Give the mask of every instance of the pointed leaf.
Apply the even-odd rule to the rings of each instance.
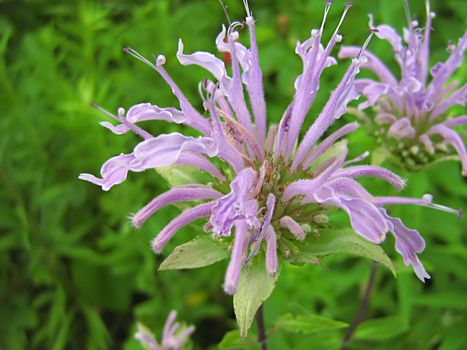
[[[407,322],[404,322],[404,318],[398,315],[393,316],[389,316],[376,319],[372,319],[364,322],[360,324],[355,334],[355,339],[376,340],[385,340],[390,339],[403,333],[409,329],[409,326]]]
[[[388,268],[393,274],[395,276],[396,272],[391,260],[380,246],[372,243],[359,236],[355,232],[350,229],[343,229],[345,230],[329,231],[323,232],[319,237],[309,240],[306,245],[301,246],[300,253],[293,257],[293,263],[306,263],[313,259],[312,258],[329,256],[334,254],[343,253],[365,257],[380,263]]]
[[[182,185],[199,183],[204,184],[208,183],[212,178],[210,175],[196,168],[188,166],[182,165],[170,165],[172,166],[160,167],[156,169],[157,173],[161,175],[172,187]]]
[[[228,257],[228,251],[224,245],[207,236],[199,236],[194,239],[175,248],[173,252],[161,263],[159,270],[190,269],[207,266],[215,263]]]
[[[336,329],[344,328],[349,325],[346,323],[334,320],[317,315],[310,314],[306,315],[301,315],[295,316],[291,314],[286,314],[277,319],[275,327],[291,332],[301,332],[307,334],[316,333],[329,330]]]
[[[236,318],[240,329],[240,333],[242,337],[246,337],[249,329],[252,323],[257,310],[270,295],[274,289],[278,274],[272,277],[266,272],[264,260],[257,260],[252,263],[241,275],[237,291],[234,295],[233,301]]]

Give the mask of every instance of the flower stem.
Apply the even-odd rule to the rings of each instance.
[[[364,319],[368,310],[368,306],[372,291],[375,280],[378,263],[373,260],[368,281],[356,315],[345,336],[341,345],[341,350],[346,350],[348,345],[355,331],[359,325]]]
[[[265,330],[264,317],[264,312],[263,305],[261,305],[257,311],[255,317],[256,324],[257,328],[257,336],[260,347],[261,350],[267,350],[267,345],[266,341],[267,339]]]

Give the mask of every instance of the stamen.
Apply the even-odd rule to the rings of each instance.
[[[253,17],[252,12],[251,12],[249,7],[248,0],[243,0],[243,3],[247,14],[247,18],[249,17]]]
[[[332,4],[332,0],[327,0],[325,7],[322,23],[320,29],[320,34],[324,33],[323,32],[324,27],[330,8]]]
[[[359,162],[367,158],[370,154],[370,152],[369,151],[365,151],[365,152],[355,158],[348,160],[345,163],[344,161],[344,165],[346,165]]]
[[[134,124],[130,122],[126,119],[124,115],[125,111],[123,108],[119,108],[118,111],[118,117],[106,110],[102,107],[95,103],[91,104],[91,106],[97,110],[103,113],[113,119],[125,125],[139,136],[144,139],[148,139],[153,137],[151,134]]]
[[[379,32],[378,31],[376,28],[372,28],[371,30],[370,28],[370,33],[369,35],[362,46],[362,47],[359,52],[356,58],[357,58],[359,61],[363,53],[366,49],[368,45],[375,33]]]
[[[228,23],[230,27],[231,23],[230,17],[227,10],[227,6],[225,4],[223,0],[219,0],[219,2],[221,6],[225,16],[228,22]]]
[[[407,22],[408,22],[410,29],[412,25],[411,13],[410,10],[409,2],[408,0],[404,0],[404,10],[407,18]]]
[[[456,215],[459,219],[463,218],[463,213],[461,208],[457,209],[457,210],[443,205],[431,203],[430,203],[426,205],[427,207],[439,210],[445,212],[450,213]]]
[[[100,112],[103,113],[113,119],[119,122],[121,122],[121,120],[113,114],[106,110],[102,107],[96,103],[92,103],[91,106]]]
[[[123,49],[124,52],[129,54],[142,62],[155,69],[156,68],[153,63],[148,60],[142,55],[133,49],[128,47]]]
[[[352,5],[352,3],[351,2],[347,2],[345,5],[345,8],[342,15],[340,20],[333,34],[333,38],[334,37],[337,35],[340,28],[345,18],[345,17],[349,10]],[[335,40],[339,42],[341,39],[341,38],[338,41],[337,39]]]

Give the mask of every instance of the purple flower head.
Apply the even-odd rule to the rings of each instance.
[[[397,163],[410,170],[417,170],[432,162],[451,157],[457,153],[462,165],[462,174],[467,177],[467,154],[465,145],[459,133],[455,131],[456,127],[467,124],[467,116],[450,117],[449,109],[456,105],[465,106],[467,101],[467,85],[459,86],[458,82],[449,80],[463,62],[464,52],[467,48],[467,32],[461,37],[456,45],[451,43],[449,47],[450,54],[446,61],[437,63],[429,70],[429,48],[432,20],[436,15],[430,11],[429,0],[426,1],[426,22],[424,27],[419,27],[417,22],[411,18],[407,0],[405,2],[408,19],[408,28],[404,28],[403,39],[388,25],[376,25],[376,36],[389,42],[393,49],[395,58],[400,67],[400,79],[398,80],[384,64],[373,54],[366,52],[367,61],[361,66],[375,73],[378,79],[359,79],[355,82],[358,90],[367,99],[357,107],[361,110],[372,107],[377,116],[369,124],[371,131],[390,152]],[[353,57],[360,49],[356,47],[344,47],[340,50],[339,57]],[[370,15],[370,27],[374,28],[372,15]]]
[[[206,114],[206,118],[192,106],[164,68],[165,56],[155,56],[155,64],[131,49],[125,50],[155,70],[168,84],[179,101],[180,108],[162,108],[145,102],[133,107],[126,114],[121,110],[115,118],[119,125],[103,125],[115,133],[133,131],[144,139],[133,151],[122,160],[113,158],[103,166],[101,179],[88,175],[80,175],[84,179],[100,185],[105,190],[125,180],[128,171],[136,172],[166,166],[186,165],[195,167],[211,175],[211,182],[174,187],[151,201],[133,217],[133,223],[137,228],[160,208],[186,201],[197,202],[192,208],[186,210],[168,224],[151,243],[158,254],[179,229],[199,219],[206,219],[205,229],[212,233],[214,239],[228,242],[231,256],[225,277],[224,288],[228,294],[235,294],[243,268],[259,256],[264,257],[266,271],[271,275],[277,274],[281,260],[287,260],[292,253],[289,248],[293,241],[307,241],[309,232],[323,231],[330,226],[329,210],[341,210],[347,214],[351,226],[357,234],[374,243],[381,243],[390,231],[395,237],[397,251],[403,256],[405,264],[411,264],[421,280],[429,277],[417,256],[424,248],[424,242],[417,231],[406,228],[399,219],[390,216],[383,206],[397,203],[422,205],[457,213],[453,210],[432,204],[430,199],[411,199],[395,197],[373,197],[356,179],[364,177],[380,178],[400,190],[406,184],[399,176],[383,168],[370,165],[354,165],[365,159],[369,154],[348,160],[347,141],[341,139],[358,128],[357,123],[349,123],[319,141],[331,125],[345,113],[349,102],[358,97],[356,76],[361,66],[368,62],[363,53],[373,33],[355,54],[350,65],[319,115],[309,117],[315,119],[310,127],[304,130],[303,125],[319,89],[320,76],[328,66],[338,63],[330,55],[334,46],[343,39],[338,30],[351,4],[346,4],[340,21],[325,45],[321,43],[327,16],[332,5],[329,0],[325,6],[323,20],[319,29],[312,29],[309,39],[297,43],[296,52],[303,62],[303,71],[295,81],[295,94],[278,125],[267,125],[267,112],[255,33],[255,21],[247,5],[246,25],[250,39],[250,48],[239,43],[239,30],[244,28],[244,24],[236,22],[222,29],[216,40],[217,50],[231,54],[231,70],[227,71],[224,62],[211,53],[205,52],[185,53],[183,42],[179,41],[177,57],[181,65],[198,65],[210,72],[214,80],[205,80],[198,85]],[[199,137],[189,137],[176,133],[153,137],[136,125],[143,120],[163,120],[188,125],[200,133]]]
[[[171,311],[164,326],[161,343],[159,344],[151,332],[141,324],[138,324],[138,331],[135,335],[135,337],[143,346],[147,350],[180,350],[189,337],[195,330],[194,326],[183,327],[175,321],[177,315],[176,311]]]

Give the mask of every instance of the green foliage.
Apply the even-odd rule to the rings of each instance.
[[[138,319],[159,335],[169,311],[177,308],[180,318],[197,327],[193,340],[195,350],[216,348],[229,349],[256,349],[253,333],[243,340],[237,330],[230,300],[221,289],[226,265],[223,261],[203,269],[156,272],[162,260],[151,252],[149,241],[179,210],[166,207],[138,231],[133,230],[126,218],[168,187],[165,179],[185,181],[172,172],[131,174],[127,182],[106,192],[76,179],[80,172],[97,172],[101,164],[110,156],[131,150],[138,139],[131,135],[115,136],[99,126],[98,121],[107,119],[90,107],[93,101],[110,110],[150,101],[163,107],[177,105],[169,89],[149,68],[124,55],[122,48],[130,45],[144,54],[163,53],[167,56],[167,69],[196,107],[202,107],[195,84],[206,77],[200,69],[179,67],[174,56],[178,37],[183,37],[187,50],[214,50],[214,39],[224,19],[217,0],[108,1],[6,0],[0,2],[0,174],[0,349],[141,349],[133,337]],[[421,257],[433,278],[423,286],[392,249],[390,237],[384,248],[396,262],[397,280],[385,269],[379,269],[367,317],[349,347],[353,349],[463,349],[467,348],[465,294],[467,288],[465,223],[446,214],[415,207],[390,208],[410,226],[418,228],[428,243]],[[352,322],[370,265],[368,261],[339,254],[325,258],[326,266],[284,266],[276,287],[265,304],[266,326],[271,327],[283,314],[306,315],[308,311],[326,318]],[[302,63],[293,53],[296,39],[304,40],[321,20],[322,2],[307,0],[278,1],[260,0],[250,2],[258,21],[258,39],[265,80],[269,119],[277,122],[294,93],[293,81]],[[436,202],[467,209],[467,187],[456,162],[443,162],[416,174],[403,174],[408,180],[408,188],[401,195],[419,196],[427,192],[434,193]],[[345,44],[362,44],[367,31],[367,12],[372,12],[377,22],[392,23],[399,31],[404,22],[401,1],[372,2],[356,0],[341,30]],[[432,36],[432,62],[446,58],[446,44],[463,34],[467,7],[459,0],[431,2],[437,15]],[[269,349],[338,349],[344,332],[339,330],[312,334],[272,332],[268,340]],[[324,74],[317,101],[310,115],[317,115],[348,64],[344,62]],[[354,156],[374,146],[370,138],[357,131],[348,144]],[[369,47],[392,67],[396,65],[386,44],[375,39]],[[166,252],[194,238],[194,228],[182,230],[167,247]],[[183,130],[181,126],[158,123],[148,126],[153,134]],[[242,1],[226,1],[233,19],[243,18]],[[248,328],[258,301],[243,310],[243,329]],[[329,28],[338,20],[342,6],[337,0],[328,17]],[[373,193],[390,193],[391,189],[380,183],[367,182]],[[423,1],[413,2],[412,12],[423,17]],[[463,83],[467,72],[463,67],[458,76]],[[352,119],[349,115],[336,123],[336,127]],[[245,298],[252,292],[243,288]],[[256,294],[257,301],[268,297]]]
[[[242,273],[240,279],[237,290],[233,298],[233,305],[241,336],[246,337],[248,331],[254,319],[257,310],[270,295],[274,289],[279,273],[272,277],[266,272],[264,261],[258,258],[256,261],[252,261],[251,265]]]
[[[199,236],[193,240],[177,247],[173,251],[161,264],[159,267],[159,271],[163,270],[182,269],[190,269],[204,267],[225,259],[229,256],[226,247],[222,244],[209,237]]]
[[[331,330],[337,329],[344,328],[348,326],[346,323],[326,318],[318,315],[314,315],[308,314],[295,316],[291,314],[285,314],[276,321],[275,328],[280,330],[282,329],[286,331],[293,332],[301,332],[305,334],[311,334]]]

